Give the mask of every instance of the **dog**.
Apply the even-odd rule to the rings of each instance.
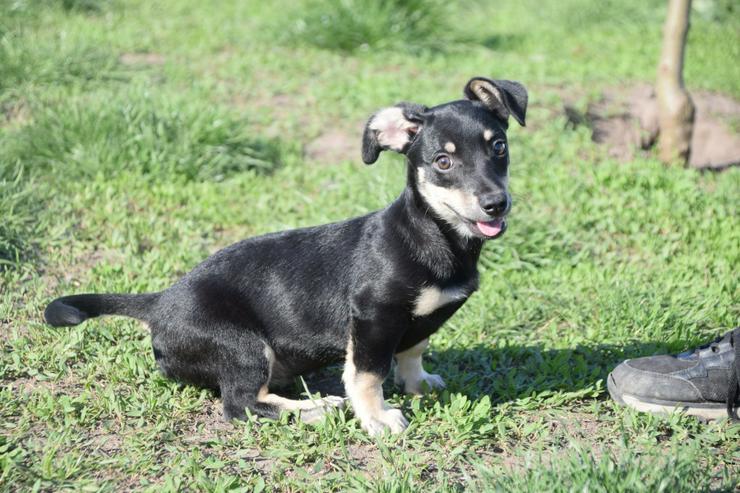
[[[508,187],[509,152],[506,132],[510,115],[524,127],[528,93],[519,82],[475,77],[464,86],[465,98],[429,108],[420,104],[402,103],[380,110],[369,118],[363,133],[362,158],[367,165],[375,162],[382,151],[391,150],[406,155],[408,184],[398,198],[383,210],[341,222],[275,233],[244,240],[215,253],[165,291],[145,294],[81,294],[57,298],[47,306],[44,316],[50,326],[72,326],[99,315],[123,315],[143,321],[150,328],[154,358],[164,376],[221,392],[225,419],[246,418],[246,410],[263,417],[276,418],[283,412],[295,412],[299,418],[311,422],[345,400],[334,395],[318,400],[292,400],[276,394],[273,390],[301,375],[333,363],[344,362],[343,379],[347,397],[363,429],[372,435],[401,432],[409,425],[402,412],[385,404],[382,387],[395,359],[395,380],[410,395],[446,386],[440,376],[426,373],[421,358],[431,335],[462,306],[480,284],[476,265],[484,242],[504,235],[512,202]]]

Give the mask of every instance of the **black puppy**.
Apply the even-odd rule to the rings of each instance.
[[[330,396],[319,401],[286,399],[270,391],[298,375],[344,360],[343,380],[349,400],[364,429],[373,434],[402,431],[408,423],[400,411],[386,406],[381,386],[396,358],[396,379],[410,393],[419,393],[427,387],[444,388],[442,379],[423,370],[422,357],[428,339],[478,288],[477,264],[483,241],[503,235],[511,202],[507,187],[509,158],[506,131],[510,114],[523,126],[528,94],[520,83],[475,77],[464,88],[466,98],[431,108],[406,102],[378,111],[369,120],[364,131],[362,157],[367,165],[376,161],[381,151],[390,149],[407,155],[409,181],[401,196],[385,209],[343,222],[277,233],[241,241],[214,254],[168,289],[154,294],[82,294],[55,299],[45,310],[46,321],[53,326],[71,326],[100,315],[124,315],[144,321],[151,329],[154,358],[167,377],[220,390],[226,418],[245,417],[245,408],[261,416],[276,418],[281,411],[299,411],[307,421],[321,414],[325,406],[340,405],[344,399]]]

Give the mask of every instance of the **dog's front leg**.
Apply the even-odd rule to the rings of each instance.
[[[443,380],[439,375],[427,373],[424,369],[422,362],[422,355],[424,351],[428,346],[428,339],[425,339],[410,348],[395,355],[397,362],[394,381],[398,385],[403,384],[406,394],[420,395],[433,389],[441,389],[445,388],[445,384]]]
[[[385,324],[381,324],[382,320],[373,320],[353,318],[353,325],[349,334],[343,378],[346,391],[354,411],[362,426],[369,434],[374,436],[389,430],[393,433],[400,433],[408,426],[408,422],[400,410],[389,407],[384,400],[382,384],[389,372],[395,346],[400,332]],[[387,323],[388,317],[382,317]]]

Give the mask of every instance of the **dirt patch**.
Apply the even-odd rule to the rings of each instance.
[[[92,449],[92,453],[101,453],[109,457],[117,455],[123,448],[123,444],[124,440],[120,431],[115,431],[109,428],[105,422],[98,422],[94,429],[90,431],[88,446]]]
[[[124,65],[130,66],[153,65],[162,65],[166,62],[166,58],[164,55],[157,53],[124,53],[119,58],[119,62]]]
[[[304,153],[307,159],[323,164],[335,164],[346,161],[357,161],[361,154],[361,140],[364,126],[364,122],[352,125],[348,125],[344,128],[334,128],[327,130],[311,141],[308,144],[305,148]]]
[[[0,384],[5,387],[9,387],[13,393],[31,394],[40,389],[46,390],[54,395],[78,395],[84,386],[74,375],[69,374],[58,380],[42,379],[35,377],[24,377],[7,379]]]
[[[95,250],[76,253],[72,259],[64,263],[66,264],[62,269],[62,263],[56,264],[49,264],[46,270],[40,270],[43,283],[47,288],[46,290],[50,295],[56,292],[58,286],[62,283],[70,284],[71,283],[78,287],[88,279],[93,268],[99,265],[116,265],[123,262],[127,259],[120,250],[116,250],[104,248],[96,248]],[[54,258],[63,258],[68,259],[73,255],[67,250],[63,249],[54,253]]]
[[[377,446],[373,444],[359,443],[352,443],[347,446],[347,453],[353,462],[353,466],[356,468],[366,470],[368,466],[377,461],[379,454]]]
[[[23,101],[10,101],[0,104],[0,127],[14,127],[21,126],[30,121],[31,117],[30,110],[27,104]]]
[[[573,97],[564,96],[564,110],[570,126],[588,125],[592,130],[592,141],[605,145],[610,156],[623,161],[628,161],[645,152],[655,143],[658,134],[657,115],[657,103],[654,90],[649,84],[606,89],[601,98],[588,104],[586,111],[580,111],[573,102]],[[703,91],[692,91],[691,95],[696,107],[696,113],[689,166],[700,169],[723,169],[740,163],[740,102],[724,95]]]
[[[187,421],[182,423],[184,427],[182,430],[187,437],[186,441],[190,442],[194,442],[202,444],[219,439],[222,434],[234,433],[234,428],[233,424],[225,420],[223,416],[221,399],[213,398],[207,400],[202,408],[196,413],[189,416]]]
[[[11,341],[15,340],[18,337],[22,337],[28,334],[28,327],[25,325],[19,325],[17,322],[10,319],[0,319],[0,342],[2,342],[2,350],[9,352],[13,351]],[[15,327],[16,332],[12,331]]]

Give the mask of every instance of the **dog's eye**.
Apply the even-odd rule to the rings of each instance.
[[[442,154],[435,158],[434,164],[439,170],[446,171],[450,169],[452,165],[452,162],[449,156]]]
[[[506,154],[507,148],[506,142],[502,140],[497,140],[493,143],[493,147],[494,153],[498,156],[502,156]]]

